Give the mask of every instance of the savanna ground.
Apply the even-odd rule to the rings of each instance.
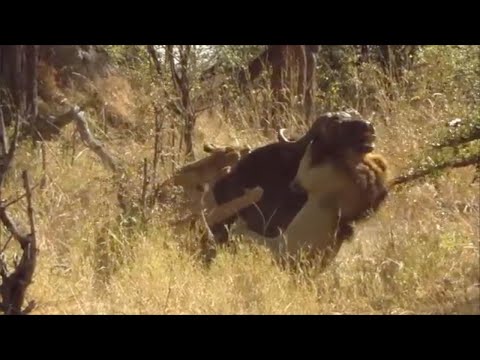
[[[336,261],[326,271],[291,274],[276,267],[266,250],[242,241],[232,250],[221,250],[211,268],[206,270],[194,255],[198,234],[167,225],[165,209],[152,212],[148,223],[137,217],[128,227],[118,221],[119,210],[110,171],[78,139],[73,146],[74,128],[66,128],[59,140],[45,144],[47,157],[46,185],[33,191],[40,251],[33,284],[28,288],[27,299],[35,299],[38,305],[33,314],[426,314],[479,314],[479,212],[480,194],[478,182],[472,182],[476,171],[472,166],[444,171],[405,185],[396,187],[381,210],[370,219],[358,225],[354,241],[345,245]],[[455,118],[471,121],[479,119],[480,50],[473,48],[431,46],[424,49],[418,66],[409,71],[401,82],[390,82],[374,65],[350,66],[339,73],[323,71],[318,76],[338,77],[317,95],[317,112],[336,110],[342,106],[356,107],[375,124],[378,136],[377,150],[389,160],[393,177],[430,157],[429,144],[445,134],[446,122]],[[108,149],[124,163],[132,177],[132,186],[141,191],[143,158],[151,160],[154,143],[154,115],[150,105],[153,98],[161,103],[163,94],[155,85],[155,75],[128,67],[126,71],[93,82],[102,100],[129,122],[129,127],[111,127],[106,131],[101,111],[89,110],[90,125]],[[222,145],[245,144],[256,146],[275,140],[274,135],[264,136],[260,128],[261,108],[268,98],[257,98],[252,102],[233,101],[227,111],[217,107],[198,116],[194,140],[198,158],[205,140]],[[15,166],[9,177],[4,196],[12,199],[21,193],[20,182],[21,170],[28,169],[36,183],[43,176],[41,151],[24,142],[17,153]],[[182,162],[179,133],[172,124],[182,123],[180,116],[165,112],[163,118],[165,122],[159,179],[164,179]],[[87,95],[74,87],[58,89],[52,82],[52,92],[61,91],[74,103]],[[305,129],[292,110],[285,123],[291,133]],[[12,214],[23,217],[23,204],[11,207]],[[347,81],[354,94],[342,90]],[[477,143],[469,151],[479,151]],[[442,156],[453,156],[449,149]],[[2,232],[1,244],[7,239]]]

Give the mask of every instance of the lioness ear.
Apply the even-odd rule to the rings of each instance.
[[[214,151],[215,149],[215,147],[211,144],[204,144],[204,150],[206,153],[210,153]]]

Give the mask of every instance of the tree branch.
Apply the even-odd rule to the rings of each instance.
[[[394,186],[410,182],[429,175],[437,171],[442,170],[449,168],[456,168],[480,164],[480,154],[476,154],[462,159],[456,159],[446,162],[429,167],[422,167],[418,169],[411,169],[407,174],[401,175],[395,178],[390,182],[390,186]]]
[[[460,136],[445,140],[444,142],[438,144],[434,144],[433,147],[436,148],[452,147],[464,144],[472,141],[479,140],[480,138],[480,125],[476,125],[472,131],[467,134],[465,134]]]
[[[118,172],[119,168],[117,160],[112,157],[105,148],[102,143],[95,138],[92,134],[84,117],[84,113],[80,111],[76,106],[71,112],[74,119],[75,119],[77,128],[81,138],[84,143],[101,159],[105,166],[109,167],[114,173]]]
[[[37,253],[35,223],[33,214],[32,195],[30,188],[28,172],[25,170],[23,173],[23,183],[27,196],[27,214],[29,219],[30,229],[30,234],[22,235],[17,229],[15,225],[6,212],[6,208],[0,203],[0,219],[6,228],[11,232],[13,236],[19,243],[23,252],[19,263],[15,266],[15,270],[8,276],[7,267],[3,259],[0,259],[0,274],[2,279],[2,283],[0,287],[0,293],[2,297],[2,301],[0,308],[6,315],[17,315],[30,313],[35,308],[35,302],[30,302],[24,310],[21,309],[23,305],[27,288],[31,284],[36,265]]]

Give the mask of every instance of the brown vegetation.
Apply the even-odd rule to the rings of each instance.
[[[250,146],[252,150],[278,141],[276,131],[263,132],[270,124],[263,115],[279,105],[267,85],[273,80],[265,72],[252,87],[247,97],[236,91],[234,81],[210,92],[207,100],[213,106],[207,111],[183,112],[181,95],[161,51],[156,65],[145,46],[105,46],[109,65],[104,67],[104,54],[88,46],[79,46],[74,52],[60,46],[52,62],[41,45],[38,56],[46,65],[38,68],[38,118],[58,119],[77,103],[83,111],[85,125],[95,142],[79,142],[81,128],[74,119],[38,148],[29,141],[21,141],[1,189],[3,203],[11,220],[23,218],[21,175],[26,169],[34,185],[31,192],[35,202],[33,215],[38,252],[32,282],[22,296],[24,304],[16,309],[24,312],[35,299],[35,314],[122,314],[126,313],[211,314],[373,313],[378,314],[447,313],[479,313],[478,183],[472,183],[478,163],[478,136],[471,132],[457,136],[464,126],[448,128],[453,140],[447,140],[442,131],[452,118],[475,124],[478,118],[478,47],[446,46],[416,46],[413,58],[403,65],[409,46],[391,46],[388,53],[377,47],[322,46],[316,56],[314,103],[320,113],[354,106],[376,129],[376,151],[387,158],[394,184],[385,202],[367,222],[356,223],[354,241],[343,244],[334,261],[321,273],[316,266],[301,274],[292,274],[272,265],[270,252],[249,240],[255,237],[241,221],[231,228],[232,248],[217,249],[216,260],[207,271],[194,255],[202,250],[198,228],[170,225],[187,215],[181,199],[190,199],[186,191],[166,191],[167,197],[153,203],[156,188],[193,162],[187,156],[186,134],[191,131],[192,149],[197,161],[214,155],[203,150],[205,143],[222,144],[222,148]],[[278,125],[286,126],[289,134],[305,134],[312,124],[294,107],[286,106]],[[199,86],[200,69],[196,47],[192,45],[187,72],[190,99],[199,98],[205,85]],[[8,262],[19,249],[22,258],[21,242],[10,241],[10,231],[4,226],[0,232],[0,243]],[[16,108],[4,105],[4,99],[15,100],[2,92],[2,108],[7,124],[3,134],[12,134]],[[19,133],[30,139],[31,106],[20,109],[23,121]],[[118,126],[104,116],[106,103],[126,120],[128,127]],[[118,175],[95,154],[101,147],[114,160]],[[74,69],[65,69],[60,57],[77,59]],[[201,231],[209,223],[208,214],[201,212]],[[242,194],[249,203],[258,194]],[[11,289],[9,280],[2,278],[2,287]],[[1,69],[17,69],[12,61]],[[182,67],[176,62],[175,73],[182,74]],[[4,301],[12,303],[10,295],[1,294]],[[21,271],[27,282],[31,271]],[[238,168],[232,156],[231,172]],[[119,202],[123,189],[126,206]],[[201,202],[207,198],[197,189]],[[12,270],[2,275],[20,274]],[[178,47],[172,46],[177,59]]]

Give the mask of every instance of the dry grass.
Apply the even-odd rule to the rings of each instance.
[[[48,182],[46,188],[36,190],[34,196],[40,246],[39,262],[35,277],[27,295],[38,302],[37,314],[346,314],[479,313],[479,184],[471,184],[473,168],[458,169],[394,192],[380,212],[371,219],[358,225],[358,233],[354,241],[343,248],[336,262],[323,273],[291,274],[276,268],[266,250],[241,241],[234,251],[223,249],[210,270],[204,269],[186,244],[195,244],[196,235],[184,229],[173,229],[165,224],[163,214],[157,212],[148,226],[140,222],[127,230],[115,220],[119,212],[110,174],[89,151],[80,152],[78,145],[73,165],[69,138],[66,134],[60,141],[48,145]],[[390,161],[395,172],[405,168],[425,145],[426,140],[438,123],[462,111],[458,101],[443,99],[441,107],[427,101],[431,96],[422,90],[415,101],[401,100],[396,102],[378,97],[386,112],[371,114],[379,133],[379,149]],[[203,114],[199,121],[195,142],[199,148],[206,139],[222,144],[260,144],[269,141],[256,130],[242,125],[250,115],[248,108],[235,107],[230,114]],[[106,140],[110,149],[127,164],[131,174],[140,174],[143,157],[151,158],[154,137],[148,137],[145,143],[132,138],[120,141]],[[34,179],[41,179],[41,158],[25,144],[19,152],[15,171],[9,178],[5,195],[13,198],[18,190],[20,169],[29,168]],[[128,87],[119,90],[118,107],[127,117],[132,100],[125,95],[131,91]],[[165,178],[172,169],[167,157],[160,177]],[[153,127],[153,119],[145,119],[145,132]],[[112,91],[123,83],[116,79]],[[21,215],[21,205],[11,209]],[[142,188],[139,175],[134,181]],[[245,132],[235,131],[241,124]],[[0,244],[6,240],[3,232]]]

